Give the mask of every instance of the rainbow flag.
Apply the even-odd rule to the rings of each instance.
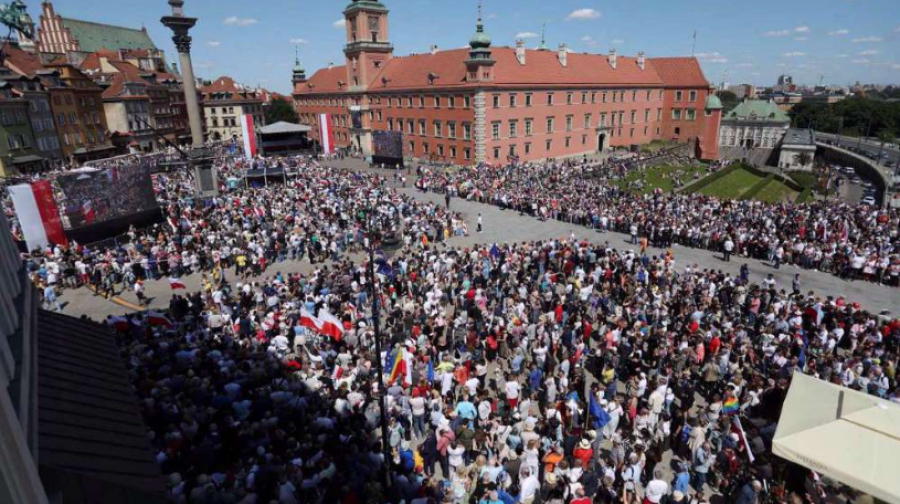
[[[722,410],[725,414],[729,414],[734,413],[738,411],[740,407],[738,400],[734,397],[730,397],[724,401]]]

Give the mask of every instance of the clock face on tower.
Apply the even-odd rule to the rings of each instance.
[[[375,15],[369,15],[368,18],[369,30],[372,31],[378,31],[379,29],[379,17]]]

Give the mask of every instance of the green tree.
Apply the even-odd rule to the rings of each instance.
[[[266,124],[272,124],[276,122],[283,121],[293,123],[299,123],[299,117],[292,103],[280,97],[275,97],[265,108],[265,114]]]
[[[736,94],[730,91],[726,90],[721,90],[717,94],[723,106],[723,114],[727,113],[736,107],[740,102]]]
[[[805,152],[801,152],[793,156],[793,161],[800,165],[801,167],[805,167],[811,163],[812,159],[809,154]]]

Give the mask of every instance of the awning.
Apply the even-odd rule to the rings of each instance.
[[[13,157],[12,164],[25,164],[29,163],[40,162],[45,159],[41,157],[36,155],[24,155],[26,156]]]
[[[801,465],[889,503],[900,503],[900,481],[897,458],[900,453],[900,405],[863,393],[828,383],[800,373],[795,373],[784,406],[773,442],[773,452],[783,458]]]
[[[273,134],[303,133],[310,132],[312,128],[310,126],[280,121],[263,127],[257,128],[258,133],[262,135]]]

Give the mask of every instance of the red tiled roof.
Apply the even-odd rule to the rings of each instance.
[[[654,86],[666,85],[690,87],[709,86],[695,58],[648,58],[644,70],[639,69],[636,57],[618,56],[616,70],[609,66],[608,55],[577,53],[568,53],[566,67],[561,65],[557,51],[526,50],[526,65],[518,64],[514,47],[494,47],[491,52],[495,63],[493,84],[501,86]],[[369,86],[371,93],[383,90],[419,89],[431,86],[429,74],[438,75],[433,85],[439,87],[467,86],[465,61],[469,58],[469,50],[465,48],[393,58],[373,78]],[[341,92],[347,90],[346,83],[341,87],[338,83],[346,80],[346,66],[318,70],[307,83],[299,84],[294,93],[300,94]]]
[[[237,93],[241,92],[241,90],[232,78],[227,76],[222,76],[209,84],[202,86],[201,91],[203,94],[228,92]]]
[[[661,78],[666,86],[683,87],[708,87],[709,83],[705,77],[698,61],[692,57],[665,57],[663,58],[650,58],[649,61]]]
[[[32,77],[36,75],[38,71],[46,69],[42,63],[40,56],[35,53],[26,52],[8,43],[4,43],[2,49],[5,60],[6,66],[19,73]]]
[[[338,85],[338,81],[345,82],[347,78],[346,65],[319,69],[306,83],[299,84],[295,90],[297,94],[320,93],[331,93],[345,91],[347,88],[346,84],[342,87]]]

